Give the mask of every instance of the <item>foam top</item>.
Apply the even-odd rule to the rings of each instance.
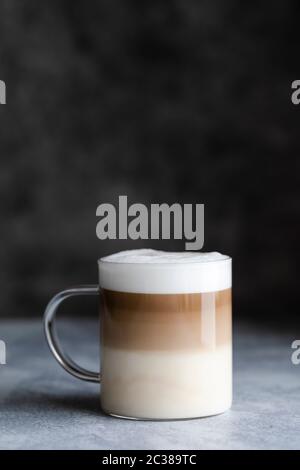
[[[202,252],[169,252],[146,249],[124,251],[104,257],[99,260],[99,266],[100,286],[105,289],[122,292],[159,294],[192,293],[202,293],[223,290],[231,287],[231,257],[215,252],[206,253]]]

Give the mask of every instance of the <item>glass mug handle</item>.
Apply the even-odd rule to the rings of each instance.
[[[44,326],[46,338],[51,351],[58,363],[70,374],[82,380],[99,383],[101,379],[100,373],[92,372],[85,369],[75,363],[62,349],[56,333],[55,322],[56,312],[60,304],[66,299],[73,296],[84,295],[99,295],[99,289],[98,285],[84,285],[70,288],[60,292],[51,299],[46,308],[44,316]]]

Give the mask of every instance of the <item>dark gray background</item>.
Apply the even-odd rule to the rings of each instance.
[[[0,4],[0,78],[7,83],[7,104],[0,106],[1,278],[1,317],[41,316],[46,303],[56,291],[71,284],[97,282],[97,258],[105,254],[130,247],[149,246],[172,250],[184,250],[184,242],[162,242],[99,241],[96,237],[96,207],[103,202],[116,202],[118,195],[127,194],[130,202],[205,203],[205,251],[216,250],[232,255],[234,262],[235,316],[269,323],[275,319],[282,325],[299,321],[297,305],[299,265],[296,261],[299,239],[299,109],[291,103],[291,82],[299,78],[298,23],[299,19],[297,1],[252,2],[207,0],[151,2],[111,0],[83,1],[31,1],[2,0]],[[77,313],[96,315],[95,306],[89,303],[75,306]]]

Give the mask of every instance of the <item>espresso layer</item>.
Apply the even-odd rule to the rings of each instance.
[[[197,349],[208,350],[231,343],[231,289],[205,293],[183,294],[140,294],[112,291],[103,289],[100,312],[101,324],[101,336],[103,346],[121,349],[138,350],[193,350]]]

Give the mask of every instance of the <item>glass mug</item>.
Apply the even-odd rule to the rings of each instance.
[[[64,369],[77,378],[101,384],[101,404],[104,412],[115,417],[156,420],[193,418],[219,414],[230,408],[232,400],[232,332],[231,309],[231,258],[215,252],[211,253],[188,252],[174,253],[143,249],[122,252],[99,259],[99,285],[73,287],[61,292],[52,299],[46,308],[44,320],[47,341],[54,356]],[[77,295],[100,295],[100,330],[101,374],[85,370],[64,355],[56,336],[54,320],[57,308],[65,298]]]

